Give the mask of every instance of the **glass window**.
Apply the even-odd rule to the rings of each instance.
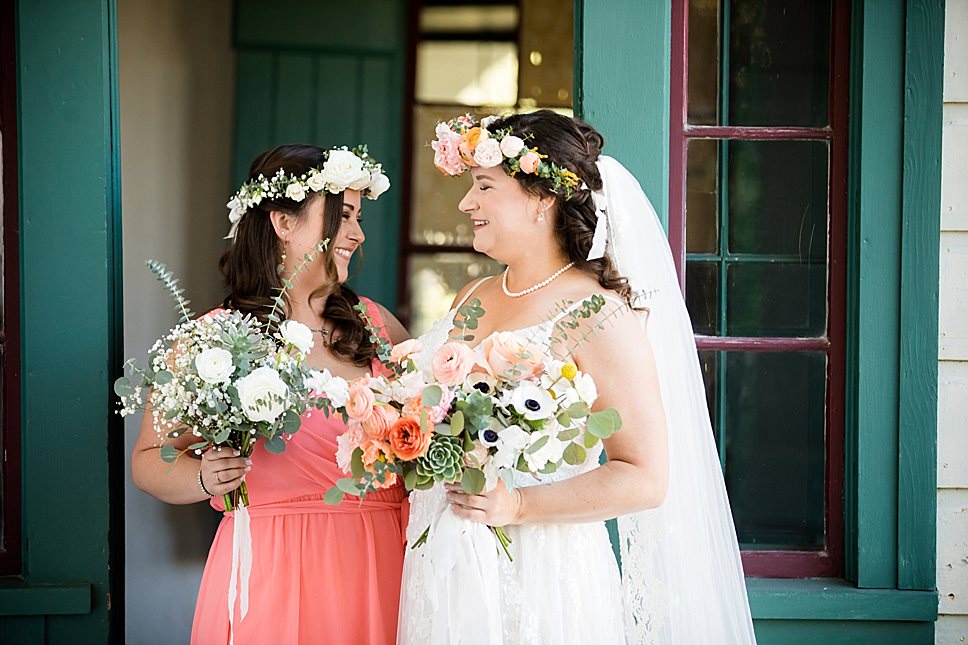
[[[842,305],[836,310],[830,294],[843,292],[845,248],[831,246],[845,228],[845,199],[834,192],[846,173],[846,106],[834,105],[835,85],[846,78],[845,44],[832,41],[834,14],[831,1],[779,0],[767,3],[750,0],[679,0],[673,32],[673,79],[685,77],[685,83],[674,85],[671,162],[675,185],[684,185],[683,195],[671,194],[670,231],[684,281],[685,298],[697,338],[711,417],[748,575],[757,575],[757,564],[779,552],[790,576],[827,575],[841,571],[842,535],[827,534],[831,514],[842,513],[842,496],[828,470],[830,455],[844,447],[833,443],[831,407],[842,409],[843,391],[831,390],[831,370],[843,351]]]

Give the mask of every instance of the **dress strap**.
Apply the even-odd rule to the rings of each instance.
[[[489,280],[492,276],[487,276],[477,281],[464,295],[460,301],[451,309],[454,310],[458,309],[466,303],[471,296],[485,281]]]

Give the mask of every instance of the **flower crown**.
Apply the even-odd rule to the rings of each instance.
[[[471,167],[491,168],[503,163],[505,172],[513,177],[518,171],[550,180],[552,193],[562,193],[567,200],[583,183],[575,173],[550,161],[534,147],[529,148],[523,139],[512,134],[510,128],[490,132],[488,125],[499,118],[495,116],[484,117],[478,125],[469,113],[449,121],[438,123],[436,130],[436,140],[430,144],[435,152],[435,166],[449,176],[459,176]]]
[[[345,146],[324,151],[324,165],[299,176],[287,174],[282,167],[269,179],[260,174],[256,179],[245,182],[226,205],[229,210],[229,218],[232,225],[228,238],[234,237],[238,222],[249,209],[261,203],[263,199],[287,198],[301,203],[310,192],[328,192],[336,194],[347,189],[359,190],[364,197],[375,200],[390,187],[390,181],[382,171],[382,165],[368,154],[366,144],[350,149]]]

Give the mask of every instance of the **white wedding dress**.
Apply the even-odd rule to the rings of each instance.
[[[512,542],[509,547],[513,562],[503,553],[496,538],[482,525],[455,517],[447,507],[444,487],[438,484],[430,490],[411,492],[411,509],[407,535],[408,545],[414,544],[428,526],[439,528],[422,546],[407,551],[404,567],[398,644],[407,645],[447,643],[529,645],[554,644],[624,643],[622,581],[604,522],[572,524],[530,524],[504,527]],[[514,472],[515,486],[523,487],[568,479],[598,467],[602,448],[600,442],[580,465],[566,465],[538,480],[528,473]],[[453,311],[420,339],[425,350],[441,346],[453,329]],[[568,310],[553,319],[517,332],[537,344],[548,346],[554,325]],[[480,580],[479,567],[490,573],[488,582]],[[470,604],[473,611],[465,613],[460,605]],[[465,541],[462,549],[450,549],[459,541]]]

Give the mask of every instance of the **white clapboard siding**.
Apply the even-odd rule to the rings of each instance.
[[[941,226],[943,231],[968,231],[968,171],[968,101],[959,103],[945,103],[943,110],[942,180],[941,202],[942,206],[942,217]]]
[[[939,408],[938,420],[940,431],[938,439],[938,488],[968,488],[968,361],[941,361],[939,365]]]

